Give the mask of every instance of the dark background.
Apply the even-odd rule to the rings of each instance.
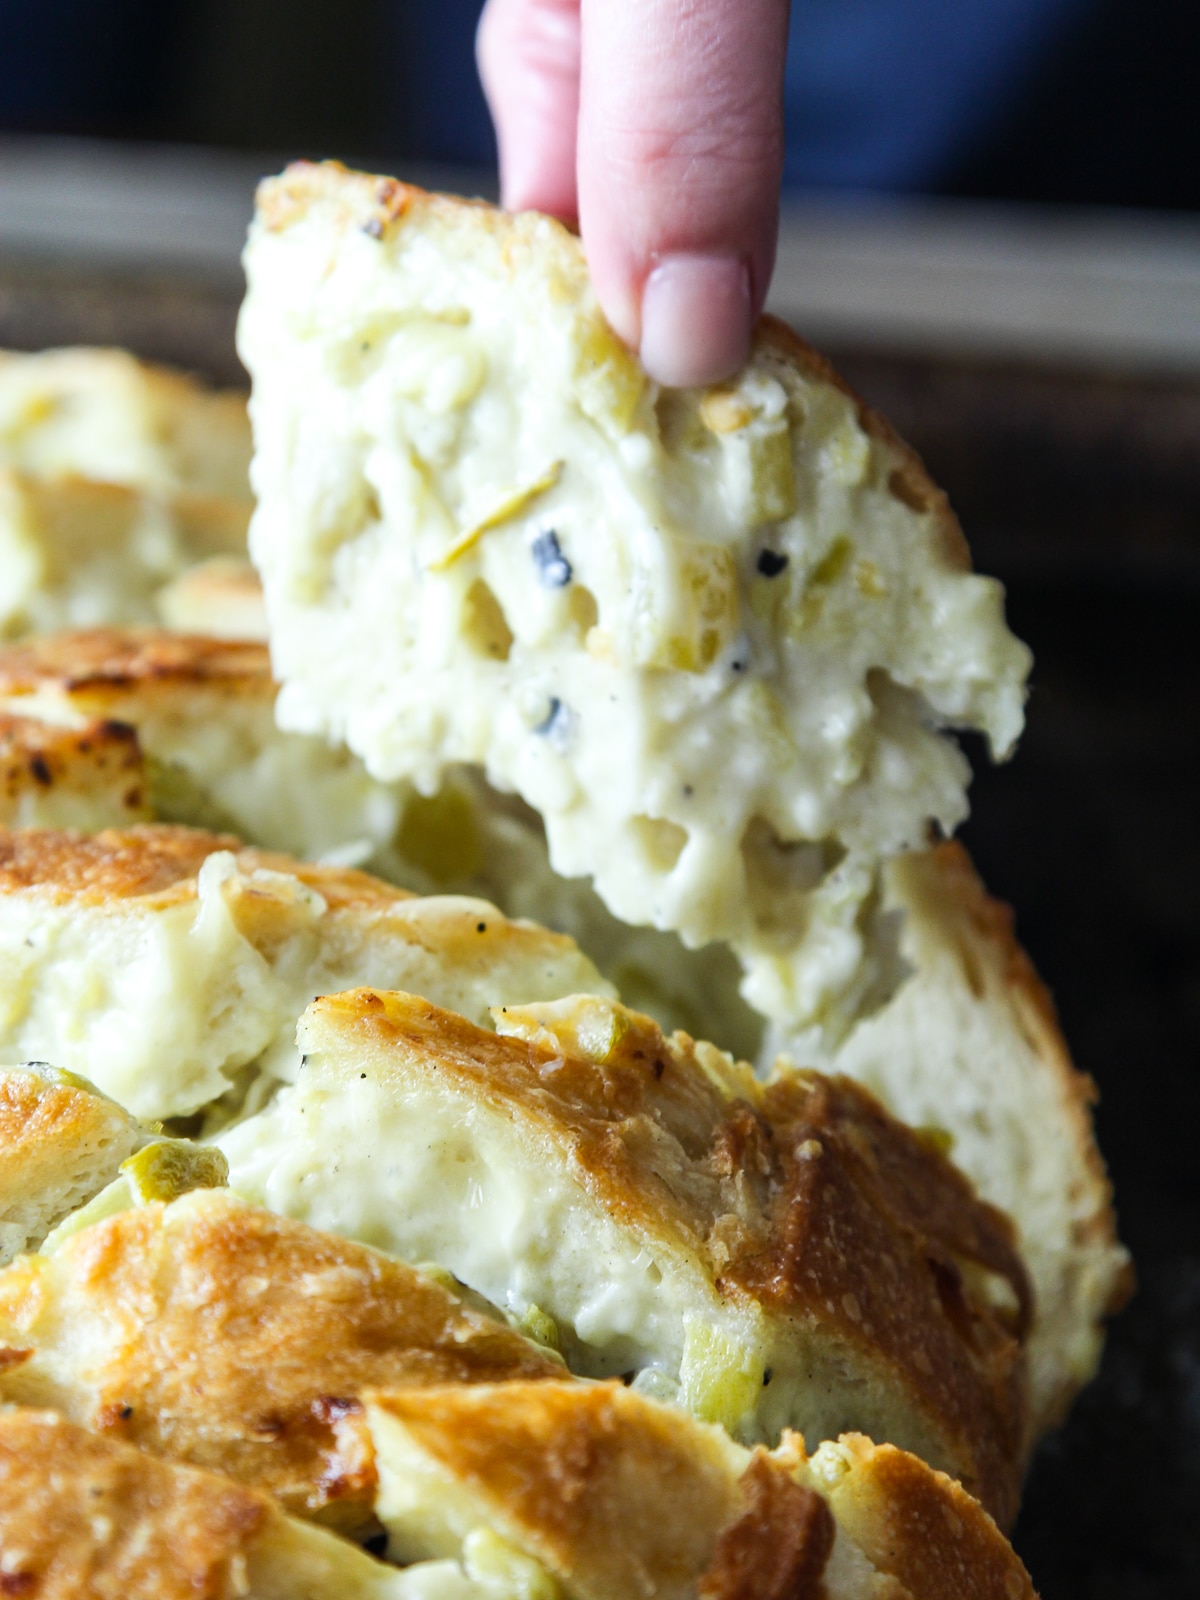
[[[887,354],[853,346],[831,352],[852,381],[920,450],[958,509],[980,567],[1006,581],[1011,623],[1037,655],[1027,734],[1014,764],[990,770],[980,755],[967,841],[993,891],[1019,907],[1018,931],[1054,990],[1075,1056],[1102,1091],[1097,1124],[1141,1282],[1137,1298],[1113,1326],[1101,1377],[1037,1460],[1015,1539],[1045,1600],[1179,1600],[1200,1593],[1200,615],[1200,379],[1144,375]],[[489,138],[469,54],[476,0],[443,0],[438,7],[306,0],[0,0],[0,129],[189,142],[392,164],[413,159],[487,159]],[[1028,202],[1200,210],[1200,8],[1191,0],[1101,0],[1085,6],[1012,87],[1003,109],[924,181],[932,193]],[[25,272],[0,276],[0,342],[30,347],[78,339],[119,342],[229,380],[238,374],[231,339],[236,297],[220,289]]]
[[[333,154],[381,164],[416,159],[483,165],[495,151],[473,65],[472,41],[480,0],[0,0],[0,129],[188,142],[316,156]],[[1033,0],[1063,18],[1045,31],[1003,19],[1029,0],[858,0],[859,27],[868,28],[873,8],[929,12],[936,32],[967,22],[984,36],[979,60],[986,67],[988,27],[996,33],[995,55],[1013,29],[1021,38],[996,106],[977,124],[961,114],[962,129],[919,173],[883,181],[930,192],[974,197],[1200,210],[1200,9],[1193,0]],[[922,97],[946,93],[947,62],[922,59],[919,36],[864,78],[864,90],[903,105],[898,83],[929,69]],[[802,55],[802,34],[848,0],[795,0],[794,47]],[[837,162],[802,150],[789,167],[811,185],[837,181]],[[803,105],[792,104],[793,134],[804,141]]]

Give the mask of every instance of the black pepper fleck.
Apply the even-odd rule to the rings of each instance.
[[[573,716],[569,707],[556,697],[550,697],[548,713],[541,723],[535,725],[534,732],[547,738],[553,746],[561,751],[569,741]]]
[[[759,554],[757,560],[757,570],[760,574],[769,579],[777,577],[785,570],[789,562],[788,554],[768,549],[762,549]]]
[[[486,932],[487,926],[486,922],[480,921],[482,922],[477,923],[477,932],[482,934],[482,933]]]
[[[48,765],[44,757],[39,752],[31,758],[30,769],[34,778],[40,785],[49,786],[52,782],[52,776]]]
[[[537,534],[531,544],[531,552],[541,583],[547,587],[555,588],[567,586],[572,581],[573,569],[561,549],[556,532],[552,529],[545,529]]]
[[[764,1369],[763,1380],[763,1387],[767,1386],[772,1381],[773,1375],[773,1368],[768,1367]]]

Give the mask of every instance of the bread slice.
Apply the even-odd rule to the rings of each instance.
[[[959,1173],[848,1081],[792,1072],[764,1084],[718,1051],[680,1034],[666,1040],[651,1020],[594,997],[497,1011],[498,1035],[413,996],[364,990],[315,1001],[296,1034],[306,1062],[294,1088],[220,1138],[235,1190],[276,1210],[417,1259],[436,1259],[489,1299],[520,1315],[549,1316],[571,1368],[590,1376],[622,1374],[753,1441],[795,1426],[812,1442],[857,1429],[904,1446],[959,1477],[1003,1522],[1013,1516],[1028,1437],[1021,1344],[1028,1324],[1028,1286],[1005,1218],[979,1202]]]
[[[428,791],[449,762],[475,762],[543,816],[556,871],[589,877],[621,920],[676,930],[688,944],[727,940],[744,963],[746,998],[776,1021],[840,1031],[895,987],[894,930],[876,916],[880,859],[922,840],[930,818],[949,830],[965,815],[966,761],[943,727],[980,729],[1002,755],[1019,735],[1029,654],[1004,627],[1000,585],[974,575],[954,516],[913,456],[788,329],[765,319],[748,366],[729,386],[660,392],[606,325],[590,285],[579,240],[553,221],[427,194],[392,180],[302,163],[260,186],[238,345],[253,380],[255,513],[250,552],[262,575],[284,723],[346,740],[379,778],[410,777]]]
[[[360,872],[302,864],[289,857],[244,849],[232,838],[179,827],[148,826],[90,836],[35,829],[0,835],[0,1057],[47,1059],[87,1077],[144,1120],[183,1116],[207,1105],[254,1074],[295,1076],[295,1022],[315,994],[357,983],[407,984],[483,1022],[492,1005],[606,987],[594,968],[568,939],[505,918],[488,903],[456,897],[414,898]]]
[[[290,1510],[359,1535],[372,1532],[376,1478],[373,1451],[360,1423],[362,1388],[546,1378],[564,1373],[561,1361],[497,1319],[473,1309],[443,1283],[370,1250],[240,1202],[226,1190],[206,1187],[169,1203],[140,1204],[73,1231],[52,1249],[20,1260],[0,1274],[0,1398],[57,1409],[81,1424],[172,1459],[210,1468],[272,1493]]]
[[[167,1464],[117,1440],[97,1436],[53,1413],[19,1408],[0,1413],[0,1582],[7,1593],[47,1600],[275,1600],[522,1600],[518,1593],[474,1583],[455,1563],[429,1563],[403,1573],[374,1561],[355,1546],[323,1530],[284,1515],[269,1497],[212,1473]]]
[[[276,690],[265,645],[144,628],[67,631],[0,648],[0,712],[45,726],[53,747],[62,742],[61,729],[75,730],[91,755],[50,764],[51,780],[19,763],[0,810],[49,826],[64,803],[58,791],[82,792],[114,723],[135,731],[141,767],[121,789],[102,773],[95,779],[96,810],[80,824],[89,829],[148,819],[230,830],[250,841],[308,858],[324,857],[385,868],[393,878],[402,876],[395,841],[401,827],[406,793],[370,779],[358,759],[320,738],[282,733],[273,715]],[[27,747],[36,741],[36,727],[22,734]]]
[[[1128,1253],[1116,1237],[1110,1185],[1095,1142],[1090,1111],[1095,1086],[1073,1067],[1049,994],[1014,935],[1012,913],[988,896],[962,846],[950,843],[899,858],[887,868],[887,905],[904,913],[902,949],[913,975],[883,1010],[860,1024],[838,1050],[822,1057],[804,1048],[800,1060],[849,1075],[865,1085],[902,1121],[944,1135],[951,1156],[983,1197],[1013,1217],[1034,1290],[1034,1318],[1027,1350],[1035,1426],[1042,1433],[1061,1422],[1074,1395],[1096,1374],[1102,1348],[1104,1318],[1121,1307],[1133,1283]]]
[[[0,352],[0,462],[47,481],[75,477],[136,488],[158,496],[187,496],[235,500],[248,510],[251,440],[244,395],[233,391],[215,391],[181,373],[141,361],[121,349],[75,347],[32,353]]]
[[[243,395],[213,391],[181,375],[142,363],[118,350],[64,349],[32,355],[0,351],[0,625],[0,635],[67,626],[153,622],[157,590],[197,561],[213,556],[243,554],[251,503],[247,473],[251,443]]]
[[[627,1600],[636,1595],[668,1600],[782,1600],[818,1593],[834,1600],[1033,1600],[1029,1575],[992,1520],[959,1486],[913,1457],[854,1435],[826,1445],[809,1461],[797,1436],[790,1434],[777,1452],[748,1452],[719,1431],[614,1383],[587,1386],[552,1383],[368,1395],[368,1419],[381,1468],[379,1508],[396,1559],[455,1555],[490,1534],[519,1548],[549,1571],[567,1600]]]
[[[120,1165],[152,1136],[149,1130],[85,1080],[37,1061],[20,1066],[0,1067],[0,1265],[5,1265],[17,1254],[40,1244],[53,1227],[117,1177]]]

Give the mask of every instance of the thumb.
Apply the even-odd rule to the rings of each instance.
[[[762,308],[774,263],[783,150],[782,92],[789,0],[582,0],[582,55],[577,170],[581,230],[593,279],[606,314],[621,338],[638,350],[650,374],[668,386],[708,383],[727,376],[746,360],[754,320]]]

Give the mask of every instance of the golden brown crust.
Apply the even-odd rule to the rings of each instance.
[[[37,1411],[10,1411],[0,1415],[0,1593],[40,1600],[228,1600],[243,1592],[246,1555],[274,1516],[269,1500],[211,1474],[171,1467],[138,1451],[92,1435],[57,1416]]]
[[[66,787],[85,794],[110,796],[135,822],[146,810],[145,776],[137,733],[128,723],[100,718],[81,728],[58,726],[19,716],[0,714],[0,823],[15,818],[22,798],[31,793],[45,797]]]
[[[1028,1572],[991,1517],[960,1485],[907,1453],[851,1434],[839,1441],[838,1452],[845,1470],[826,1489],[839,1525],[851,1536],[877,1568],[898,1578],[918,1600],[1037,1600]]]
[[[321,894],[331,908],[347,906],[384,907],[412,899],[409,894],[356,870],[303,863],[282,854],[246,848],[234,837],[178,826],[153,824],[86,835],[67,830],[25,829],[0,833],[0,894],[36,893],[52,903],[97,906],[142,898],[154,908],[195,898],[197,873],[205,860],[216,851],[233,851],[239,872],[250,874],[260,871],[289,874]],[[252,883],[239,890],[243,902],[253,901],[255,891]],[[241,908],[248,917],[254,913],[248,903]]]
[[[734,1588],[747,1538],[752,1538],[762,1569],[822,1571],[832,1541],[819,1511],[813,1511],[804,1490],[805,1514],[798,1517],[792,1483],[764,1456],[751,1485],[738,1484],[746,1454],[719,1434],[670,1407],[655,1405],[618,1384],[551,1383],[367,1394],[368,1404],[403,1428],[410,1442],[470,1497],[490,1526],[534,1556],[562,1581],[568,1594],[600,1600],[623,1596],[687,1596],[709,1575],[704,1593],[714,1600],[741,1600],[744,1590]],[[757,1479],[763,1473],[785,1480],[762,1490]]]
[[[44,635],[0,648],[0,697],[14,697],[52,688],[84,704],[90,691],[102,691],[107,698],[121,691],[137,690],[143,693],[164,686],[219,688],[274,696],[267,646],[251,641],[233,641],[147,628],[97,628]]]
[[[54,1402],[77,1421],[165,1457],[216,1470],[277,1495],[291,1510],[308,1515],[329,1510],[347,1526],[368,1518],[375,1487],[374,1465],[359,1419],[362,1387],[487,1382],[560,1376],[562,1364],[505,1326],[470,1309],[440,1284],[385,1256],[239,1202],[224,1192],[205,1191],[168,1206],[151,1202],[72,1235],[50,1257],[19,1262],[0,1278],[0,1319],[14,1348],[45,1346],[37,1359],[8,1374],[7,1397]],[[74,1371],[75,1350],[87,1348],[86,1362]],[[69,1373],[48,1386],[47,1373]]]
[[[796,1482],[761,1450],[756,1452],[740,1481],[743,1504],[741,1515],[720,1532],[711,1564],[697,1585],[701,1600],[824,1600],[823,1574],[833,1547],[837,1527],[826,1503],[816,1492]]]
[[[848,1082],[799,1073],[760,1089],[749,1072],[732,1070],[724,1087],[700,1066],[686,1034],[666,1041],[651,1020],[623,1011],[619,1042],[604,1062],[579,1058],[563,1040],[499,1037],[412,996],[361,990],[317,1000],[302,1027],[310,1049],[331,1029],[349,1034],[354,1049],[384,1050],[390,1069],[418,1081],[436,1065],[439,1083],[536,1125],[609,1214],[709,1276],[726,1299],[764,1308],[785,1322],[813,1325],[888,1376],[941,1432],[963,1478],[1005,1520],[1015,1513],[1026,1426],[1022,1337],[1029,1288],[1005,1219],[978,1201],[955,1168],[887,1116],[869,1094]],[[1006,1283],[1016,1309],[1010,1320],[974,1286],[979,1270]]]
[[[142,1139],[140,1125],[119,1106],[81,1081],[62,1074],[22,1067],[0,1068],[0,1224],[8,1219],[10,1211],[27,1209],[43,1191],[67,1186],[78,1153],[112,1151],[109,1176]]]

